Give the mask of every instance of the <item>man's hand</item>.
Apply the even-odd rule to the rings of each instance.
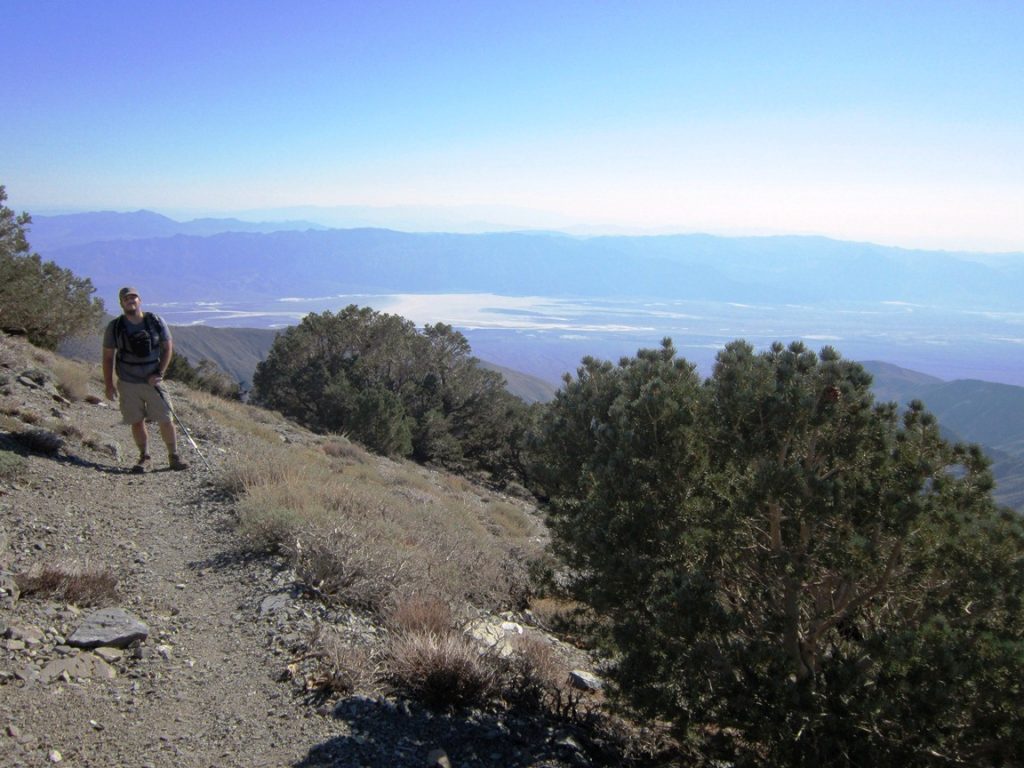
[[[106,390],[105,394],[107,399],[112,401],[117,399],[117,392],[115,386],[111,383],[106,385]]]
[[[148,383],[152,386],[156,387],[160,383],[163,381],[163,377],[158,374],[151,374],[147,379]]]

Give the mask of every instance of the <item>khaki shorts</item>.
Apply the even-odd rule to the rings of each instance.
[[[124,424],[134,424],[148,419],[160,423],[170,421],[172,417],[169,394],[163,389],[163,398],[154,386],[147,384],[141,384],[118,381],[119,405]]]

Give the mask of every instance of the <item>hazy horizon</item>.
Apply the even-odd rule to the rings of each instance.
[[[829,6],[816,2],[542,2],[457,4],[449,1],[313,4],[297,9],[270,2],[138,3],[104,0],[86,5],[10,0],[0,34],[7,61],[6,117],[0,124],[0,141],[9,149],[0,171],[12,209],[36,212],[149,209],[172,217],[243,216],[303,208],[365,208],[414,230],[557,229],[577,233],[707,233],[725,235],[814,235],[910,248],[1002,253],[1024,251],[1021,205],[1024,200],[1024,4],[995,0],[986,3],[874,2]]]

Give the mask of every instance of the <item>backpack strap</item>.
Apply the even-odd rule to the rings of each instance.
[[[157,316],[150,312],[144,312],[143,319],[146,329],[152,335],[154,332],[162,345],[166,339],[164,337],[163,326],[157,317]]]
[[[118,352],[122,353],[127,351],[125,321],[123,315],[119,315],[114,319],[113,331],[115,346]]]
[[[123,314],[117,316],[114,321],[114,332],[115,346],[118,351],[124,353],[130,353],[127,342],[126,322]],[[162,325],[154,314],[150,312],[144,312],[143,317],[143,323],[146,330],[151,335],[155,334],[162,345],[166,340]]]

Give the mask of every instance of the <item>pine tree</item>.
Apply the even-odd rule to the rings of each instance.
[[[32,219],[27,213],[17,215],[4,204],[7,199],[6,188],[0,184],[0,327],[10,331],[23,332],[34,345],[51,349],[67,338],[96,331],[104,315],[102,301],[92,297],[94,289],[89,279],[81,278],[32,252],[26,235]]]
[[[818,356],[798,343],[757,354],[744,342],[733,342],[719,354],[712,376],[703,384],[667,341],[660,350],[646,350],[616,366],[588,359],[560,392],[546,420],[545,462],[556,546],[574,571],[576,593],[603,617],[619,690],[638,711],[673,721],[680,735],[743,765],[927,765],[950,762],[998,765],[1019,760],[1024,717],[1020,688],[1024,662],[1024,529],[1017,514],[994,507],[987,459],[973,446],[946,443],[935,420],[916,402],[901,416],[895,405],[874,403],[868,373],[827,347]]]

